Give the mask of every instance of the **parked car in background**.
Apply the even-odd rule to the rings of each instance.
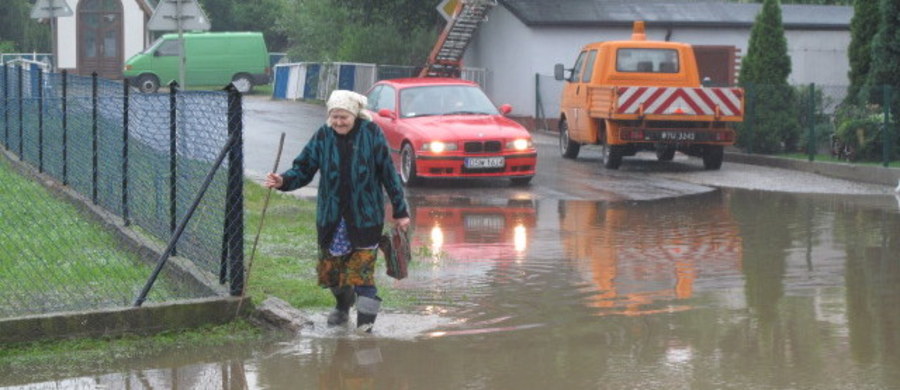
[[[269,84],[271,77],[271,70],[268,51],[261,32],[201,32],[183,34],[185,50],[185,84],[189,86],[224,86],[231,82],[242,94],[251,91],[253,86]],[[181,46],[177,34],[164,34],[144,51],[133,56],[125,62],[123,72],[124,78],[143,92],[156,92],[160,86],[179,79]]]
[[[522,126],[505,116],[513,109],[508,105],[495,106],[476,83],[460,79],[444,78],[408,78],[379,81],[368,92],[368,108],[372,113],[373,119],[383,130],[404,184],[413,185],[430,178],[507,178],[517,185],[529,184],[535,174],[537,155],[530,133]]]

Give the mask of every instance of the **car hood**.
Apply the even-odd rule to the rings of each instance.
[[[434,139],[466,139],[530,137],[529,132],[521,125],[505,117],[498,115],[437,115],[404,119],[407,129],[423,137]]]

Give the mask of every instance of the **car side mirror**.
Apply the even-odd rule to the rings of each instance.
[[[506,115],[512,112],[512,106],[508,104],[504,104],[499,107],[499,111],[500,111],[502,115]]]
[[[563,64],[560,63],[556,63],[554,67],[554,76],[557,81],[561,81],[565,80],[565,69]]]
[[[154,57],[159,57],[160,55],[159,51],[154,51],[153,54]]]
[[[391,119],[396,119],[396,115],[392,110],[385,108],[378,110],[377,113],[379,116],[384,117]]]

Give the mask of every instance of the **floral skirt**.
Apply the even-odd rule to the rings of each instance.
[[[372,249],[354,249],[351,253],[341,256],[331,256],[327,249],[320,251],[320,257],[317,265],[318,283],[322,288],[331,287],[356,286],[375,286],[375,264],[377,257],[377,248]]]

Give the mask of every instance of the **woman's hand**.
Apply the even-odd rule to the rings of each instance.
[[[410,218],[406,217],[404,218],[400,218],[395,220],[394,223],[401,231],[405,232],[408,230],[410,222]]]
[[[274,173],[269,173],[266,177],[264,184],[265,187],[272,188],[276,188],[274,189],[280,188],[283,184],[283,178],[281,175]]]

